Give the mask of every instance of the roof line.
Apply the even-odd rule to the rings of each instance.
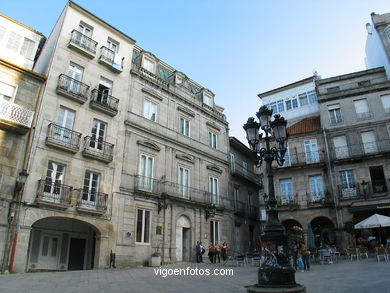
[[[23,24],[24,23],[21,23],[10,17],[1,13],[0,12],[0,16],[1,16],[9,20],[10,21],[15,23],[35,33],[41,35],[39,36],[46,37],[43,34],[28,26]]]
[[[310,81],[315,80],[316,76],[314,75],[309,77],[283,86],[275,89],[271,90],[258,94],[258,96],[261,100],[262,98],[262,96],[267,96],[274,93],[280,92],[280,91],[295,87],[296,86],[300,84],[303,84]]]

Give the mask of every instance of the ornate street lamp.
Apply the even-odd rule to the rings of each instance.
[[[257,155],[256,166],[260,167],[264,159],[266,163],[266,167],[265,171],[268,179],[268,196],[267,200],[268,212],[268,219],[264,230],[261,236],[263,247],[263,253],[264,259],[258,271],[258,284],[248,288],[248,292],[262,292],[267,288],[273,288],[277,291],[278,287],[282,291],[287,288],[291,288],[292,292],[304,292],[305,288],[295,282],[295,270],[291,267],[289,259],[289,250],[285,230],[278,219],[277,202],[275,195],[272,167],[272,163],[275,159],[278,165],[282,166],[284,162],[284,158],[286,151],[287,132],[286,129],[287,121],[279,115],[274,115],[274,120],[272,120],[272,110],[269,110],[266,106],[262,106],[256,114],[259,119],[260,123],[256,122],[252,116],[243,127],[246,132],[248,142],[252,151]],[[275,139],[277,146],[270,147],[270,139]],[[265,147],[260,143],[265,141]],[[260,128],[264,133],[260,134]]]

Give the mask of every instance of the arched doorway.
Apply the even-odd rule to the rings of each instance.
[[[311,221],[311,224],[313,231],[315,242],[316,247],[320,247],[322,245],[334,245],[336,242],[335,236],[334,225],[331,220],[325,217],[317,217]]]
[[[188,217],[183,215],[178,218],[178,219],[176,223],[176,260],[179,261],[190,261],[191,253],[191,223]]]
[[[99,231],[91,225],[85,222],[73,219],[56,217],[46,218],[36,221],[32,226],[29,250],[28,271],[41,270],[82,270],[94,268],[95,260],[96,237],[100,235]]]
[[[297,242],[303,242],[304,238],[304,233],[302,225],[297,221],[292,219],[290,219],[282,222],[282,225],[285,227],[287,236],[288,237],[288,241],[289,245],[293,241],[295,240]]]

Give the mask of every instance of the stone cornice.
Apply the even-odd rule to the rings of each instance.
[[[154,150],[159,152],[161,149],[155,142],[148,140],[138,140],[137,143],[138,145],[142,145],[143,146]]]
[[[222,130],[221,129],[217,124],[213,122],[208,122],[207,120],[206,124],[207,126],[214,129],[218,131],[218,132]]]
[[[190,155],[186,154],[176,154],[176,158],[183,160],[192,164],[194,164],[194,157]]]
[[[158,93],[153,90],[146,88],[142,88],[142,92],[143,92],[153,97],[154,98],[159,100],[162,101],[163,99],[162,97],[158,95]]]
[[[214,164],[210,165],[207,165],[207,169],[218,173],[221,174],[222,174],[223,170],[216,165]]]
[[[188,116],[195,117],[195,113],[189,109],[183,106],[179,105],[178,104],[177,109],[180,111],[188,115]]]

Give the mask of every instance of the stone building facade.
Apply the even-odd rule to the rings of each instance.
[[[216,104],[213,93],[135,44],[133,39],[70,0],[65,7],[34,66],[34,70],[48,76],[42,97],[42,105],[37,122],[27,180],[23,195],[24,205],[21,210],[19,237],[16,248],[14,271],[91,269],[108,267],[114,253],[117,267],[148,264],[153,253],[159,254],[164,262],[190,261],[194,259],[194,244],[198,239],[204,243],[211,241],[231,241],[234,222],[228,185],[229,175],[228,152],[228,124],[222,108]]]
[[[29,175],[25,171],[29,166],[31,143],[33,138],[41,92],[46,79],[43,75],[31,71],[35,56],[39,50],[41,43],[45,39],[43,35],[4,15],[0,14],[0,264],[2,271],[6,271],[13,261],[12,249],[14,241],[17,236],[17,228],[19,216],[20,196],[23,189],[22,179]]]
[[[230,192],[232,195],[234,214],[234,235],[233,242],[229,244],[230,249],[233,254],[238,253],[253,252],[254,249],[258,249],[256,242],[261,233],[261,224],[265,222],[265,214],[264,205],[262,201],[263,189],[262,177],[259,169],[254,166],[255,159],[254,154],[241,142],[234,137],[229,137],[230,145],[229,161],[231,178],[229,182]]]

